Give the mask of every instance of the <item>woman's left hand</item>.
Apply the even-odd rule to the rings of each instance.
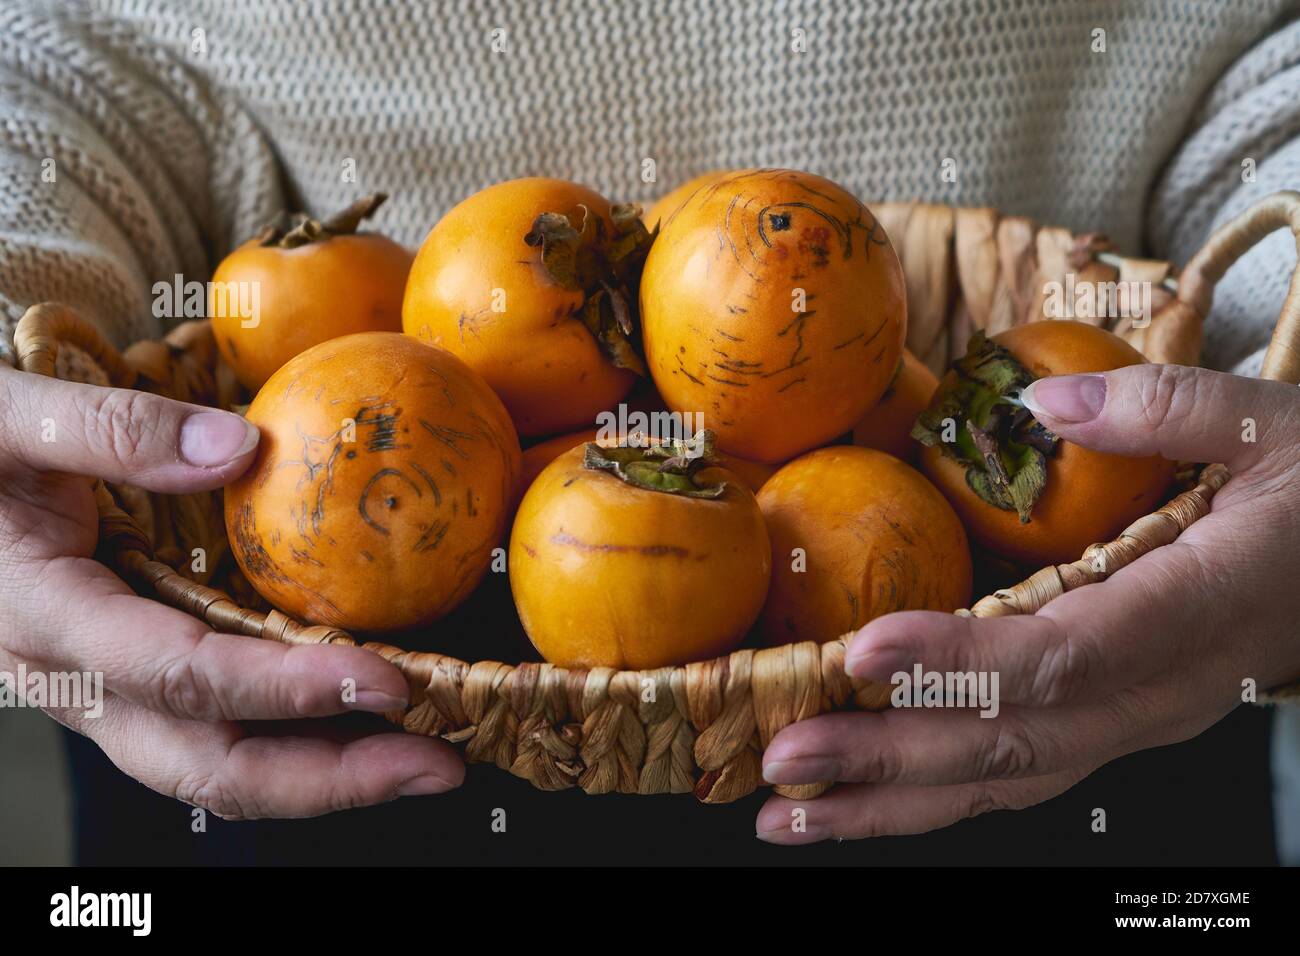
[[[1214,497],[1212,511],[1169,545],[1157,548],[1104,581],[1062,595],[1034,615],[977,619],[924,611],[896,613],[872,622],[853,637],[844,663],[851,676],[885,682],[900,671],[997,673],[1000,701],[996,718],[982,718],[977,708],[902,709],[825,715],[787,727],[773,739],[764,756],[764,776],[770,783],[842,782],[817,800],[769,799],[757,818],[758,837],[779,844],[924,832],[991,810],[1024,808],[1062,793],[1100,765],[1125,754],[1192,738],[1243,702],[1247,686],[1262,691],[1300,677],[1300,391],[1291,386],[1191,368],[1146,365],[1095,375],[1041,379],[1024,396],[1038,419],[1065,439],[1101,451],[1137,456],[1158,453],[1171,460],[1224,462],[1233,476]]]

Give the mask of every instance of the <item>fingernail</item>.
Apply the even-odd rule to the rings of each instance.
[[[259,435],[258,429],[234,413],[214,412],[191,413],[182,423],[179,442],[181,457],[191,465],[206,467],[223,465],[247,453],[256,445]]]
[[[1067,423],[1080,423],[1093,420],[1100,414],[1105,404],[1106,390],[1105,375],[1094,373],[1054,376],[1035,380],[1021,392],[1021,399],[1035,416],[1042,415]]]
[[[409,703],[406,699],[394,696],[381,691],[374,691],[365,690],[356,692],[354,701],[346,702],[348,709],[377,713],[386,713],[404,710]]]
[[[797,757],[769,762],[763,765],[763,776],[765,781],[772,784],[802,784],[838,780],[842,771],[840,762],[833,757],[817,757]]]
[[[790,828],[783,828],[775,830],[757,831],[756,835],[759,840],[770,843],[779,844],[804,844],[822,841],[834,837],[833,831],[827,826],[814,824],[796,834],[797,839],[793,841],[789,839],[792,832]]]
[[[406,797],[439,794],[453,789],[452,785],[445,780],[433,774],[426,774],[410,779],[399,785],[396,792],[399,797]]]
[[[845,671],[851,677],[860,679],[887,682],[898,672],[907,670],[911,662],[911,654],[904,649],[890,647],[870,648],[856,654],[851,653],[845,656]]]

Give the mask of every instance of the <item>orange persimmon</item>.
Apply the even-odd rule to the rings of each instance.
[[[594,428],[551,437],[522,450],[521,467],[518,485],[518,497],[522,496],[546,467],[557,458],[572,449],[597,440],[597,429]]]
[[[853,444],[882,451],[915,465],[921,446],[910,434],[918,415],[927,407],[939,382],[934,373],[905,349],[901,363],[893,380],[879,402],[865,414],[853,429]]]
[[[684,468],[677,460],[656,459],[644,449],[606,448],[593,443],[566,451],[545,468],[527,492],[516,516],[510,541],[509,577],[520,619],[531,641],[548,662],[564,666],[648,669],[715,657],[733,650],[757,618],[768,587],[770,554],[766,529],[755,499],[744,483],[703,456]]]
[[[324,223],[301,216],[289,229],[272,227],[235,249],[216,267],[209,290],[209,311],[213,334],[221,354],[243,386],[256,392],[280,366],[310,347],[338,336],[367,331],[401,331],[401,303],[413,255],[404,247],[381,234],[355,231],[362,220],[373,214],[386,197],[380,194],[363,199]],[[255,290],[255,294],[241,295],[241,290]]]
[[[731,174],[695,191],[661,228],[646,260],[639,290],[646,362],[664,401],[672,411],[702,414],[722,450],[753,460],[775,464],[848,433],[885,391],[901,357],[906,328],[904,279],[899,262],[881,224],[861,202],[837,185],[813,174],[783,170],[752,170]]]
[[[772,554],[772,582],[762,616],[764,638],[771,644],[808,640],[824,642],[856,630],[874,618],[895,611],[917,609],[952,611],[966,605],[970,597],[972,570],[968,541],[959,519],[942,495],[918,471],[887,453],[854,446],[833,446],[815,450],[781,467],[756,496],[770,535]]]
[[[374,332],[335,338],[295,357],[271,377],[248,408],[247,418],[262,430],[255,464],[225,492],[225,522],[235,559],[253,587],[275,606],[300,620],[362,631],[390,630],[426,623],[445,614],[467,596],[488,568],[491,551],[502,538],[520,465],[518,440],[505,408],[484,381],[451,353],[426,346],[401,333]]]
[[[1076,561],[1090,544],[1111,539],[1130,523],[1155,508],[1172,481],[1176,464],[1158,456],[1131,458],[1089,450],[1060,439],[1043,429],[1016,401],[1016,392],[1035,378],[1052,375],[1098,372],[1146,362],[1140,352],[1107,330],[1076,321],[1046,320],[1015,327],[991,338],[975,335],[967,355],[945,376],[931,404],[918,421],[916,436],[929,445],[922,452],[921,467],[956,509],[974,543],[993,554],[1019,563],[1039,566]],[[969,418],[982,433],[975,437],[966,425]],[[944,436],[944,420],[954,423]]]
[[[470,196],[444,215],[425,239],[412,268],[402,309],[403,330],[423,341],[450,350],[479,372],[502,398],[521,435],[545,435],[590,424],[598,411],[612,406],[627,394],[643,365],[626,340],[632,297],[629,289],[649,238],[633,207],[616,207],[587,187],[557,179],[529,178],[499,183]]]

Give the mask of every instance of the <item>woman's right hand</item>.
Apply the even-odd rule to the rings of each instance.
[[[103,702],[100,716],[81,709],[45,708],[57,720],[92,739],[122,771],[158,791],[227,818],[302,817],[454,788],[462,782],[465,769],[454,750],[438,739],[387,732],[344,741],[322,736],[263,736],[250,733],[240,722],[312,719],[354,710],[384,712],[405,707],[409,688],[400,672],[377,655],[353,646],[293,646],[212,631],[196,618],[136,594],[93,556],[97,538],[97,514],[89,475],[165,493],[195,492],[223,486],[244,471],[253,459],[259,433],[237,415],[168,400],[148,393],[76,384],[16,371],[0,362],[0,671],[10,673],[103,673]]]

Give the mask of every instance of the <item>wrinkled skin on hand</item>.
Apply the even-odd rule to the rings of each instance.
[[[150,394],[62,382],[0,366],[0,672],[102,672],[104,684],[103,714],[93,718],[85,710],[47,709],[51,716],[95,741],[122,771],[158,791],[228,818],[307,816],[414,795],[441,792],[461,784],[464,770],[457,755],[442,741],[398,733],[346,737],[311,719],[351,711],[383,712],[404,707],[409,689],[400,671],[370,652],[348,647],[290,647],[236,635],[214,633],[194,617],[141,597],[93,557],[98,522],[90,475],[168,493],[194,492],[226,485],[250,465],[258,432],[235,415],[175,402]],[[254,735],[242,721],[268,721]]]
[[[821,799],[799,802],[773,796],[757,816],[759,838],[784,844],[929,831],[990,810],[1023,808],[1059,795],[1102,764],[1128,753],[1190,739],[1242,704],[1244,680],[1265,690],[1300,678],[1300,432],[1300,390],[1288,385],[1175,366],[1147,365],[1090,376],[1064,376],[1036,381],[1024,399],[1042,422],[1070,442],[1112,453],[1227,464],[1233,476],[1214,498],[1212,511],[1168,546],[1155,549],[1109,578],[1058,597],[1034,615],[976,620],[929,612],[905,612],[876,619],[853,637],[845,667],[855,677],[884,681],[920,662],[924,671],[999,673],[1000,711],[995,719],[981,718],[977,709],[906,709],[825,715],[787,727],[773,739],[764,756],[764,775],[773,783],[840,782]],[[798,806],[807,812],[801,832],[791,827]]]

